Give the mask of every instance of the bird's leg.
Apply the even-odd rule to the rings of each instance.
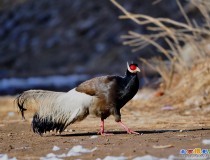
[[[126,125],[121,122],[121,117],[120,110],[119,110],[116,108],[115,107],[114,113],[115,121],[124,128],[127,132],[127,133],[132,134],[140,134],[137,132],[135,132],[128,128]]]
[[[104,132],[104,120],[101,120],[100,131],[97,133],[100,134],[98,133],[103,134]]]
[[[97,133],[100,134],[103,136],[110,135],[114,135],[112,134],[108,134],[104,132],[104,119],[101,119],[100,131]]]
[[[120,121],[117,123],[122,126],[127,132],[129,134],[140,134],[137,132],[133,131],[130,129],[124,124]]]

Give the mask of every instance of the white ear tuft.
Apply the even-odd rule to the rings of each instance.
[[[127,69],[129,70],[130,69],[129,64],[127,61]]]
[[[127,68],[129,72],[133,73],[133,72],[130,68],[128,61],[127,64]]]

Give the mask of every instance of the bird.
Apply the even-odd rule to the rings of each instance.
[[[137,64],[133,62],[129,64],[127,61],[127,68],[124,76],[113,75],[101,76],[93,78],[89,80],[83,82],[76,87],[67,92],[59,92],[44,90],[28,90],[17,96],[15,101],[24,120],[25,118],[24,112],[28,109],[33,109],[35,113],[34,113],[31,124],[34,133],[41,135],[45,134],[46,132],[55,131],[61,133],[71,124],[83,120],[90,114],[100,118],[101,122],[100,129],[98,134],[105,135],[110,135],[104,131],[104,120],[110,116],[110,115],[114,116],[115,121],[121,126],[130,134],[140,134],[132,130],[125,125],[121,120],[121,116],[120,109],[129,101],[135,96],[139,88],[139,84],[138,73],[140,70]]]

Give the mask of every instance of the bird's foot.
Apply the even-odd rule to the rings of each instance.
[[[128,129],[127,132],[129,134],[134,134],[138,135],[141,134],[130,129]]]
[[[103,136],[108,136],[113,135],[115,134],[109,133],[105,133],[104,131],[100,131],[96,134],[99,134]]]
[[[139,135],[139,133],[134,131],[130,129],[124,124],[120,121],[117,123],[119,124],[126,130],[128,134],[135,134]]]
[[[112,133],[101,133],[102,136],[111,136],[115,134]]]

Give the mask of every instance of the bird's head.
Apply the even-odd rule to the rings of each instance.
[[[133,63],[129,64],[128,63],[127,61],[127,70],[131,73],[135,73],[140,72],[140,68],[139,70],[138,65]]]

